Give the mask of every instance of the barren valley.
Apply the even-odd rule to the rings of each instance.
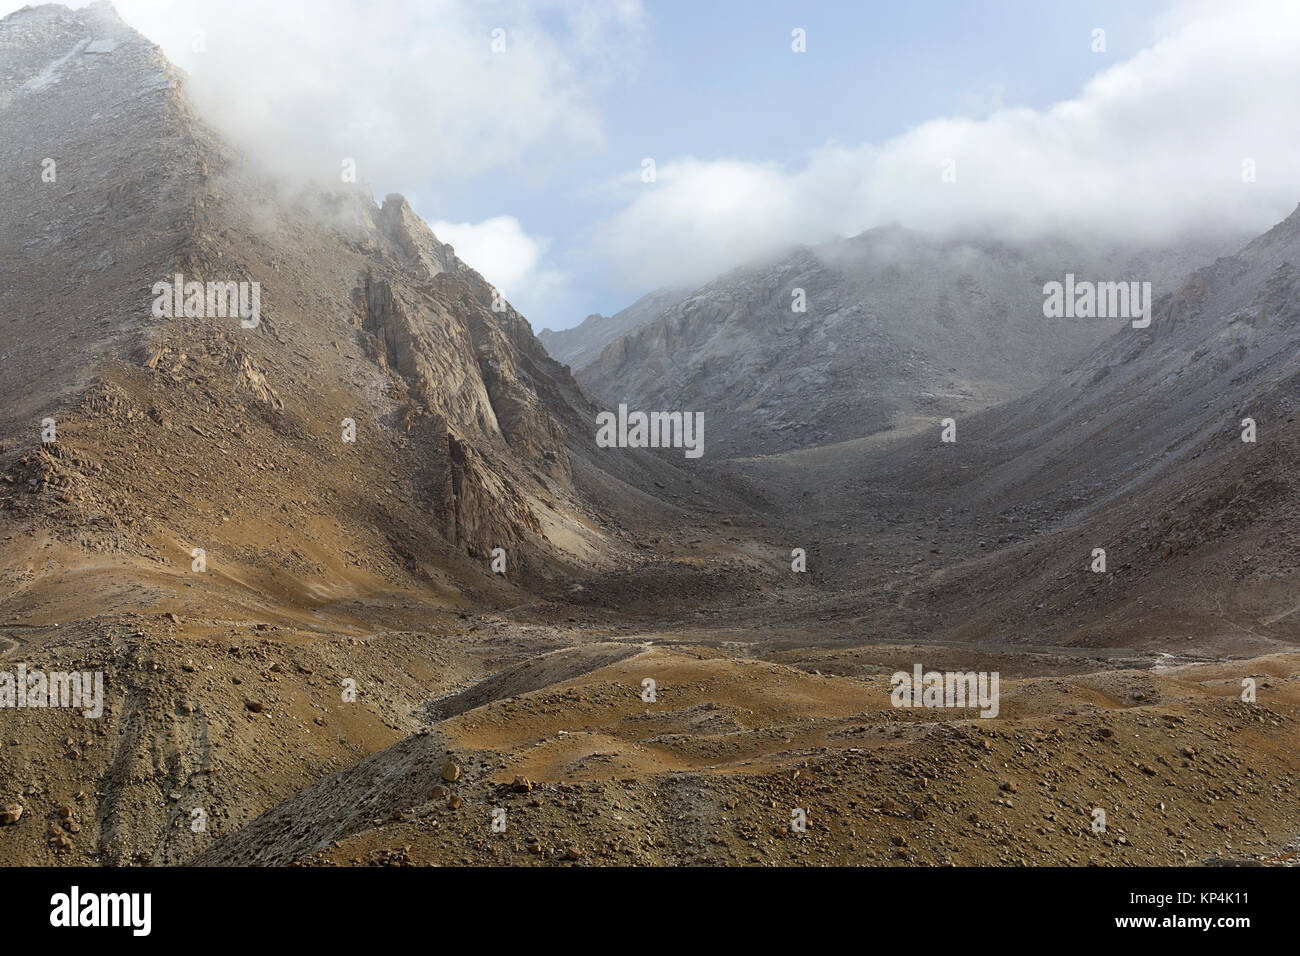
[[[1300,848],[1300,570],[1296,352],[1300,342],[1300,210],[1262,236],[1145,252],[1144,273],[1159,275],[1151,325],[1043,319],[1039,287],[1080,260],[1074,246],[953,245],[890,229],[723,277],[694,292],[664,291],[606,335],[601,316],[548,352],[527,321],[395,194],[284,184],[223,140],[186,95],[186,77],[106,6],[25,8],[0,23],[0,672],[103,673],[103,716],[68,707],[0,708],[0,864],[54,866],[1295,865]],[[704,412],[706,452],[600,447],[595,415],[621,401]],[[897,706],[892,675],[916,669],[999,675],[998,710]],[[158,281],[258,281],[259,321],[152,313]],[[791,316],[790,287],[828,290]],[[39,178],[45,156],[64,156],[54,183]],[[1083,263],[1101,271],[1121,255],[1108,247]]]

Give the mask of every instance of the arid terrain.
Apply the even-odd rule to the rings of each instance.
[[[1111,865],[1294,864],[1300,851],[1300,440],[1295,424],[1300,382],[1300,210],[1269,232],[1221,248],[1149,249],[1143,269],[1161,276],[1150,328],[1115,321],[1043,331],[1039,288],[1066,253],[965,247],[929,290],[854,262],[880,235],[852,240],[833,280],[813,251],[651,300],[607,337],[593,316],[590,340],[562,339],[584,368],[553,359],[521,316],[395,193],[376,203],[367,188],[282,183],[207,124],[160,50],[99,5],[27,8],[0,21],[0,629],[0,670],[103,672],[103,716],[68,708],[0,708],[0,865]],[[705,413],[706,452],[598,447],[595,414],[624,398]],[[895,707],[890,675],[922,670],[997,672],[999,710]],[[153,315],[155,283],[187,280],[260,283],[260,318]],[[836,304],[757,328],[797,282],[832,289]],[[953,249],[908,233],[900,256],[943,262]],[[959,341],[1002,317],[1007,322],[947,364]],[[925,300],[924,324],[901,328],[910,301]]]

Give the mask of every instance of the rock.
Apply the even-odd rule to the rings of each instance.
[[[448,783],[455,782],[460,779],[461,773],[461,768],[454,762],[449,761],[441,768],[441,778]]]
[[[245,704],[248,711],[255,713],[262,713],[266,707],[261,701],[249,700]]]
[[[517,775],[512,784],[512,789],[516,792],[530,792],[532,789],[532,785],[528,778],[521,775]]]
[[[566,857],[571,860],[576,860],[582,858],[583,852],[580,847],[572,846],[566,850]]]
[[[436,785],[432,788],[431,795],[432,799],[441,799],[446,797],[449,793],[449,788],[442,785]]]
[[[21,817],[24,811],[24,807],[20,804],[16,803],[11,803],[0,809],[0,825],[11,825],[17,822]]]
[[[448,799],[447,804],[448,808],[453,810],[458,809],[463,805],[464,801],[460,795],[456,794],[452,794]]]

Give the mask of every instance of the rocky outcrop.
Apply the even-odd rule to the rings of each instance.
[[[492,293],[478,274],[459,265],[448,251],[435,273],[429,263],[438,243],[424,224],[404,216],[403,237],[421,252],[408,264],[420,273],[418,284],[367,273],[356,293],[363,310],[361,333],[367,353],[381,368],[399,377],[407,397],[398,425],[421,443],[426,487],[448,537],[474,556],[486,556],[499,546],[516,556],[530,548],[528,539],[543,532],[529,499],[571,494],[571,470],[563,429],[535,385],[536,365],[516,347],[521,343],[541,351],[518,316],[492,312]],[[390,196],[385,207],[405,209],[405,201]]]
[[[407,262],[415,268],[430,277],[445,272],[457,272],[461,267],[451,246],[440,243],[422,220],[414,212],[405,198],[399,194],[389,194],[385,199],[375,218],[378,227],[401,251]]]

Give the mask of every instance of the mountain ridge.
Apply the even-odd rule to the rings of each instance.
[[[939,237],[894,225],[737,269],[692,292],[664,312],[603,345],[598,358],[574,368],[580,384],[607,405],[675,409],[709,408],[722,423],[712,433],[726,457],[778,452],[907,428],[945,408],[963,414],[1026,393],[1085,356],[1121,319],[1049,320],[1042,317],[1043,284],[1071,273],[1105,279],[1146,278],[1161,291],[1205,251],[1229,248],[1224,240],[1194,241],[1159,250],[1090,249],[1072,240],[1045,240],[1019,245],[975,237]],[[800,289],[807,312],[793,312]]]

